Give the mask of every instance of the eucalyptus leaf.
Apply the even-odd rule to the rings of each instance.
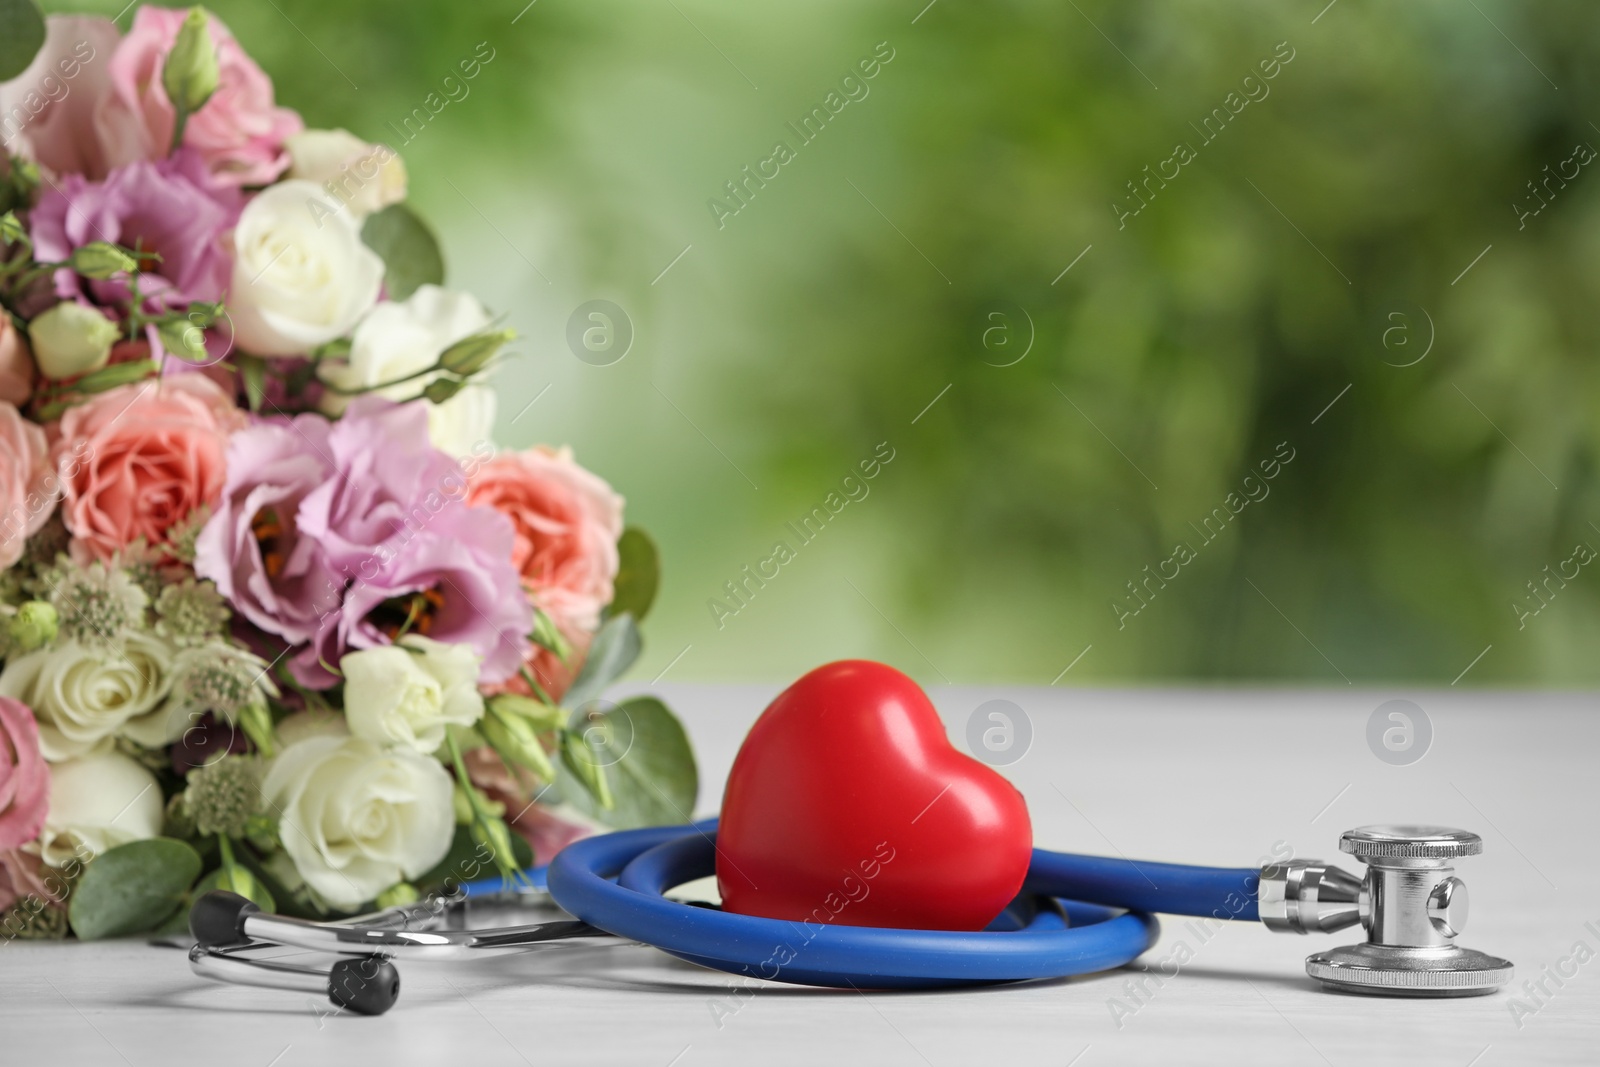
[[[631,614],[636,621],[642,621],[648,613],[656,596],[660,579],[660,562],[659,553],[653,539],[642,529],[630,526],[625,528],[618,542],[620,565],[614,585],[614,596],[608,610],[610,615]]]
[[[133,934],[154,929],[177,910],[200,873],[203,861],[194,849],[181,841],[165,838],[153,838],[124,844],[106,851],[89,863],[73,892],[69,906],[69,919],[73,930],[82,941]]]
[[[625,828],[683,823],[691,820],[698,792],[698,773],[690,742],[680,722],[660,700],[652,697],[637,697],[608,710],[593,709],[582,717],[598,772],[605,777],[613,803],[609,810],[598,805],[590,792],[568,783],[562,794],[579,809],[612,827]]]
[[[0,82],[8,81],[23,73],[32,62],[45,42],[46,26],[43,14],[34,0],[0,0]]]
[[[580,672],[568,690],[563,701],[568,707],[581,709],[586,703],[597,698],[603,690],[622,675],[637,659],[643,645],[632,615],[624,613],[609,619],[596,634]]]
[[[423,284],[443,284],[445,272],[443,257],[437,238],[427,224],[404,204],[395,204],[369,216],[362,228],[362,238],[365,244],[379,255],[385,263],[385,279],[389,300],[406,300]]]

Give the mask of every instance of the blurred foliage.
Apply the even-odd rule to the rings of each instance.
[[[567,441],[630,498],[630,517],[659,538],[665,568],[647,674],[691,647],[672,677],[790,677],[829,656],[875,655],[927,679],[1049,681],[1087,647],[1065,682],[1198,678],[1450,682],[1487,647],[1461,683],[1572,684],[1600,679],[1600,573],[1544,585],[1547,608],[1529,591],[1584,541],[1600,548],[1595,488],[1600,177],[1584,169],[1519,227],[1531,190],[1581,142],[1600,146],[1595,55],[1600,9],[1578,3],[1165,2],[783,3],[751,8],[723,0],[363,4],[333,0],[213,4],[310,122],[390,139],[389,130],[481,40],[497,50],[472,92],[406,145],[415,202],[445,236],[455,283],[478,291],[528,337],[528,362],[502,376],[502,437]],[[707,606],[883,440],[896,450],[864,501],[852,503],[719,630]],[[605,368],[576,361],[564,341],[567,314],[595,296],[624,306],[639,333],[628,359]],[[883,40],[896,55],[810,144],[787,130]],[[782,138],[798,156],[720,228],[706,202]],[[1211,544],[1193,532],[1283,441],[1296,456]],[[1209,144],[1198,128],[1283,42],[1294,56]],[[1198,554],[1121,629],[1113,605],[1183,540]],[[1182,142],[1196,155],[1121,226],[1114,206]]]

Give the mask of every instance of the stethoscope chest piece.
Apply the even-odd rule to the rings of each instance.
[[[1469,901],[1465,884],[1454,874],[1454,861],[1482,853],[1481,837],[1466,831],[1434,826],[1382,825],[1357,828],[1341,835],[1340,849],[1367,864],[1366,877],[1359,882],[1335,869],[1321,868],[1312,895],[1321,887],[1335,888],[1335,895],[1349,898],[1348,888],[1356,886],[1355,899],[1325,903],[1320,910],[1339,913],[1340,920],[1320,927],[1327,930],[1360,922],[1367,930],[1367,941],[1312,954],[1306,961],[1307,974],[1333,991],[1391,996],[1446,997],[1488,994],[1512,980],[1513,966],[1510,961],[1455,944],[1466,923]],[[1298,902],[1316,909],[1317,903],[1302,896]]]

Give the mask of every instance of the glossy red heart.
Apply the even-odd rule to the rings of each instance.
[[[872,661],[840,661],[812,670],[779,695],[754,724],[736,757],[725,792],[717,841],[717,878],[725,910],[755,916],[862,926],[978,931],[992,921],[1021,888],[1031,856],[1031,824],[1021,793],[993,769],[953,748],[933,705],[917,683],[893,668]]]

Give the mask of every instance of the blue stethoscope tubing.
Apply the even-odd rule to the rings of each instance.
[[[715,871],[715,822],[694,825],[623,831],[578,841],[561,851],[542,873],[554,902],[575,917],[612,934],[641,942],[698,965],[755,978],[828,987],[912,989],[1065,977],[1116,968],[1134,960],[1154,943],[1160,930],[1153,913],[1257,920],[1257,868],[1206,868],[1034,850],[1021,896],[987,931],[967,932],[894,929],[780,920],[728,913],[666,899],[664,892]],[[469,897],[501,890],[499,880],[463,886]]]

